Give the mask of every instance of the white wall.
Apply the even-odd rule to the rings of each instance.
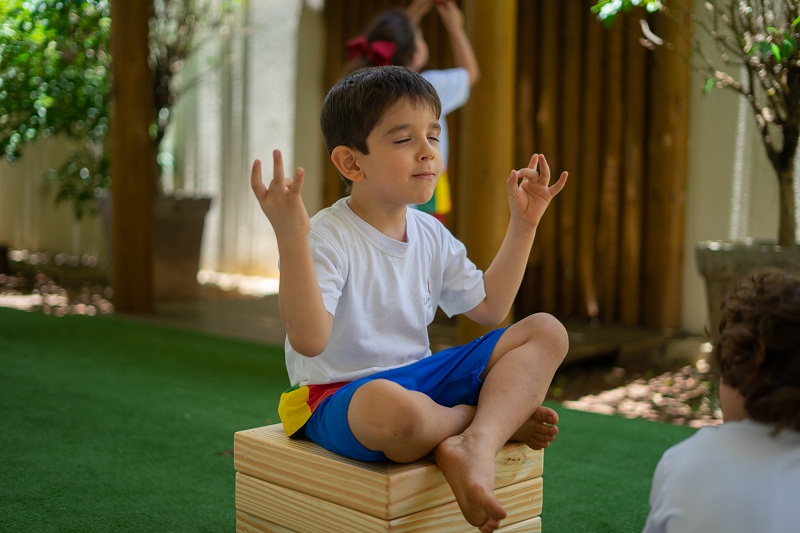
[[[56,185],[44,179],[43,174],[47,169],[59,166],[66,158],[70,144],[64,139],[49,138],[40,140],[24,149],[23,156],[12,165],[4,158],[0,159],[0,241],[13,249],[65,253],[75,256],[87,255],[105,257],[105,242],[99,218],[88,215],[78,222],[74,217],[72,205],[67,201],[55,206]]]

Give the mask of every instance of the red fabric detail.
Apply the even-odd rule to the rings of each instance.
[[[363,57],[371,64],[375,66],[391,65],[397,46],[395,43],[388,41],[367,41],[364,36],[359,36],[346,42],[347,59],[351,59],[355,57]]]
[[[349,382],[337,382],[333,383],[316,385],[308,385],[308,398],[307,402],[312,413],[313,413],[321,402],[326,398],[334,394],[336,391]]]

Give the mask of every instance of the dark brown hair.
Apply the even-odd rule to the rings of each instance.
[[[329,154],[338,146],[347,146],[368,155],[367,138],[388,108],[402,98],[408,98],[414,105],[429,106],[437,118],[441,115],[441,103],[435,88],[419,74],[405,67],[391,65],[357,70],[336,83],[327,94],[322,106],[320,121],[324,139]]]
[[[722,304],[719,330],[715,343],[715,352],[723,381],[740,392],[745,399],[745,408],[750,418],[759,422],[774,424],[776,433],[785,428],[800,431],[800,274],[778,270],[766,270],[741,279],[726,296]]]

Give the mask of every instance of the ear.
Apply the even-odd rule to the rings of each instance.
[[[353,182],[357,182],[363,180],[363,172],[358,163],[357,156],[361,153],[356,150],[349,147],[340,145],[333,149],[331,156],[331,160],[338,170],[344,177]]]

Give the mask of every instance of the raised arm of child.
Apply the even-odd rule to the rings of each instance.
[[[508,314],[521,284],[530,250],[533,243],[538,225],[551,200],[562,190],[567,180],[568,172],[563,172],[554,184],[550,185],[551,176],[549,166],[544,156],[540,154],[534,154],[531,158],[528,167],[518,170],[512,170],[507,182],[509,204],[511,216],[504,239],[495,257],[484,275],[486,297],[480,304],[465,314],[475,322],[488,326],[494,326],[500,323]]]
[[[470,85],[474,86],[480,78],[480,72],[479,65],[472,46],[465,29],[463,12],[453,0],[444,0],[435,2],[436,9],[448,34],[453,56],[455,66],[466,69],[469,74],[470,81]]]
[[[280,259],[279,310],[290,343],[297,352],[309,357],[319,355],[328,344],[331,332],[332,316],[324,306],[314,267],[308,239],[310,228],[310,219],[301,197],[304,174],[302,167],[297,169],[293,179],[285,177],[282,156],[278,149],[273,154],[273,178],[268,187],[262,182],[261,161],[255,160],[251,174],[251,187],[262,209],[275,231]]]
[[[476,84],[480,76],[479,65],[473,49],[465,30],[463,12],[453,0],[413,0],[404,11],[417,27],[423,18],[435,5],[449,38],[455,66],[467,70],[471,86]]]

